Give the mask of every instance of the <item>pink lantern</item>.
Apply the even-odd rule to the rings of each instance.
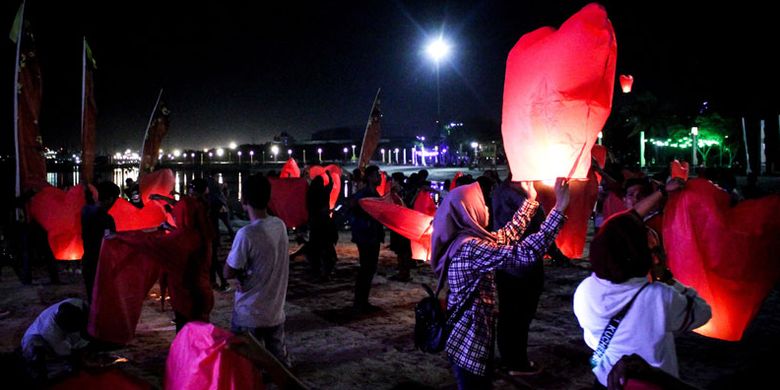
[[[504,92],[502,134],[509,164],[515,180],[550,180],[560,177],[585,179],[591,164],[591,149],[610,112],[615,78],[616,42],[614,31],[603,7],[592,2],[566,21],[557,31],[551,27],[544,27],[523,35],[508,55]]]
[[[634,79],[632,75],[620,75],[619,78],[620,83],[621,87],[623,93],[627,93],[631,92]]]

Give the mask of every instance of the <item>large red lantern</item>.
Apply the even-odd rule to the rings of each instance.
[[[591,162],[591,149],[610,112],[615,79],[616,41],[612,26],[603,7],[592,2],[570,18],[557,30],[551,27],[544,27],[522,36],[509,54],[507,61],[503,107],[502,135],[508,160],[514,180],[552,180],[558,177],[586,179]]]

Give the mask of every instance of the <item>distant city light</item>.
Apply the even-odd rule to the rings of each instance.
[[[182,156],[181,155],[181,151],[177,149],[176,148],[173,152],[173,156],[178,157]]]
[[[218,157],[222,157],[224,154],[224,149],[220,148],[219,147],[216,151],[216,153]]]
[[[230,142],[229,146],[230,148],[230,149],[234,150],[238,147],[237,146],[236,142]]]

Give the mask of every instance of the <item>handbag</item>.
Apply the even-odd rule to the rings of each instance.
[[[597,348],[594,352],[590,359],[591,368],[595,368],[599,364],[605,353],[607,348],[619,325],[622,320],[632,305],[634,301],[639,294],[649,283],[645,283],[634,295],[631,299],[615,316],[611,318],[608,324],[602,334]]]
[[[455,312],[448,316],[445,313],[439,300],[439,296],[444,284],[444,276],[446,272],[441,273],[437,290],[435,294],[429,285],[423,283],[422,286],[428,295],[417,303],[415,307],[415,320],[414,337],[415,347],[425,352],[432,353],[437,353],[444,350],[448,336],[453,325],[463,314],[472,301],[477,292],[472,293],[471,299],[461,305]]]

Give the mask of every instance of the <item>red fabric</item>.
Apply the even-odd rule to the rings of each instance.
[[[432,198],[431,193],[427,191],[419,191],[417,196],[415,198],[413,209],[427,215],[432,217],[436,214],[437,207],[435,203]]]
[[[135,231],[136,232],[117,233],[114,238],[103,240],[94,286],[88,326],[88,331],[90,335],[100,340],[118,344],[126,344],[132,340],[141,313],[143,301],[158,278],[160,268],[158,264],[150,259],[153,254],[136,244],[138,241],[153,240],[159,240],[163,233],[159,232],[150,233]]]
[[[59,260],[79,260],[83,255],[83,244],[81,236],[81,210],[86,203],[84,193],[84,186],[79,185],[70,188],[67,192],[55,187],[47,186],[43,188],[31,198],[29,208],[32,219],[36,221],[47,231],[48,241],[55,258]],[[97,199],[97,195],[93,189],[93,198]]]
[[[384,171],[380,171],[380,183],[377,187],[377,191],[380,196],[383,196],[390,193],[391,186],[391,182],[387,180],[387,176],[385,172]]]
[[[227,341],[234,335],[228,331],[207,323],[190,322],[180,331],[172,342],[166,362],[164,389],[176,390],[185,389],[192,390],[207,389],[220,390],[235,389],[235,390],[264,388],[259,370],[255,368],[251,362],[237,353],[227,348]]]
[[[279,177],[282,178],[300,178],[301,174],[300,169],[296,162],[293,158],[289,158],[282,168]]]
[[[305,225],[308,221],[308,211],[306,207],[306,199],[308,188],[308,181],[304,178],[280,178],[268,177],[271,184],[271,195],[269,203],[269,211],[281,219],[288,228],[296,228]]]
[[[140,379],[131,376],[118,368],[111,368],[92,372],[84,370],[78,371],[77,375],[66,379],[52,386],[52,390],[75,390],[98,389],[125,390],[152,390],[152,385]]]
[[[323,177],[325,187],[329,184],[330,181],[324,171],[329,171],[334,180],[334,184],[332,188],[329,201],[330,201],[329,207],[333,210],[340,195],[341,187],[341,169],[338,165],[333,164],[323,167],[316,165],[311,166],[309,172],[310,180],[319,175]]]
[[[688,162],[684,162],[680,163],[678,160],[674,160],[670,163],[671,175],[672,178],[679,178],[683,180],[688,180],[689,174],[689,166]]]
[[[119,198],[108,212],[115,219],[116,228],[118,232],[146,229],[158,227],[162,222],[166,221],[166,213],[164,207],[153,201],[144,204],[144,207],[139,209],[123,198]]]
[[[598,184],[595,177],[595,173],[591,170],[589,174],[589,180],[570,181],[570,202],[565,214],[567,218],[555,241],[560,250],[569,258],[582,258],[587,234],[588,224],[598,197]],[[537,199],[548,212],[554,207],[556,199],[551,186],[537,186],[538,193]]]
[[[380,198],[364,198],[359,200],[359,204],[368,214],[387,227],[404,237],[410,240],[412,244],[412,257],[416,259],[430,260],[431,237],[433,229],[432,223],[433,217],[412,209],[407,208],[401,205],[394,204],[391,197],[387,196]]]
[[[557,177],[586,178],[591,162],[590,151],[610,112],[615,78],[616,42],[612,26],[603,7],[591,2],[570,18],[557,31],[551,27],[544,27],[524,35],[510,52],[507,61],[503,105],[502,134],[509,164],[515,180],[551,180]]]
[[[17,89],[18,99],[18,143],[19,173],[20,187],[22,192],[29,190],[37,191],[47,186],[46,177],[46,164],[44,156],[44,148],[38,125],[41,105],[42,87],[41,71],[31,32],[25,30],[22,37],[20,65],[18,77],[19,88]]]
[[[463,174],[461,171],[457,171],[459,172],[456,172],[450,184],[450,188],[449,189],[450,191],[455,188],[456,188],[457,184],[456,185],[458,178],[459,178],[463,176]]]
[[[140,179],[139,187],[141,194],[143,203],[146,205],[147,203],[154,202],[149,198],[153,194],[158,194],[166,196],[170,196],[171,191],[173,191],[175,187],[175,177],[172,169],[162,169],[143,175]]]
[[[777,255],[780,251],[780,195],[773,195],[758,199],[743,201],[731,208],[729,195],[704,179],[691,179],[681,192],[671,194],[664,211],[663,238],[670,268],[679,281],[694,288],[712,307],[712,320],[695,331],[707,336],[730,341],[740,340],[744,331],[759,309],[762,302],[780,277],[780,263]]]

